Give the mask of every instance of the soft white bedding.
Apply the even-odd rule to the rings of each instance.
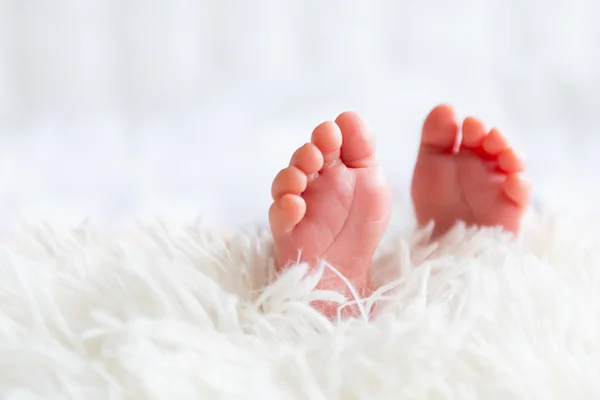
[[[336,294],[313,290],[317,279],[305,279],[302,266],[277,277],[273,268],[269,236],[250,230],[224,241],[220,233],[201,223],[184,227],[161,223],[146,223],[108,236],[89,226],[68,232],[37,226],[0,246],[0,397],[8,399],[341,399],[594,399],[600,394],[599,301],[600,287],[598,233],[599,221],[530,216],[519,242],[513,242],[509,236],[493,230],[474,232],[457,228],[439,244],[429,247],[421,245],[408,207],[400,207],[373,267],[376,285],[385,285],[368,300],[379,303],[369,323],[361,318],[333,324],[308,306],[311,300],[330,298]]]

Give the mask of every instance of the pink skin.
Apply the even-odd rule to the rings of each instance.
[[[388,224],[392,205],[391,193],[383,172],[376,158],[374,140],[365,122],[355,113],[347,112],[340,115],[335,122],[324,122],[313,130],[311,141],[298,149],[291,158],[290,165],[281,171],[274,180],[272,187],[273,204],[270,209],[270,223],[275,243],[275,254],[279,270],[298,259],[298,250],[302,251],[301,260],[316,266],[322,258],[332,265],[354,285],[361,295],[368,294],[370,286],[370,266],[373,255]],[[331,271],[326,270],[319,287],[349,293],[342,283]],[[319,305],[327,314],[334,313],[333,306]]]
[[[324,258],[351,282],[362,296],[370,293],[370,267],[373,255],[389,222],[392,201],[390,189],[376,157],[374,140],[366,123],[355,113],[347,112],[340,115],[335,122],[325,122],[315,128],[310,142],[298,149],[291,158],[290,164],[277,175],[272,184],[273,203],[269,212],[270,224],[274,239],[277,266],[280,271],[298,259],[298,252],[302,251],[300,260],[315,266]],[[424,123],[421,144],[412,182],[412,196],[418,221],[422,225],[435,221],[434,236],[447,232],[458,220],[477,226],[503,226],[507,231],[517,232],[522,216],[531,198],[531,185],[523,176],[524,164],[498,130],[487,131],[478,119],[466,118],[460,130],[453,109],[442,104],[431,112]],[[327,269],[318,288],[340,291],[348,296],[349,291],[343,282]],[[335,316],[337,305],[317,304],[315,306],[329,316]],[[351,309],[346,315],[356,312]]]
[[[435,221],[434,235],[440,235],[446,232],[460,220],[471,226],[499,226],[510,232],[517,233],[523,215],[530,201],[532,192],[531,183],[522,175],[526,164],[513,150],[504,136],[496,129],[487,130],[481,121],[470,116],[463,121],[461,129],[452,108],[446,104],[434,108],[424,122],[420,149],[412,181],[411,192],[418,222],[422,225]]]

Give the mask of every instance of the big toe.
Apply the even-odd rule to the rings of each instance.
[[[374,137],[366,122],[355,112],[344,112],[337,117],[335,121],[342,133],[341,159],[344,164],[352,168],[362,168],[372,166],[376,164],[376,145]]]
[[[421,148],[439,150],[448,150],[457,151],[460,146],[461,140],[459,126],[454,109],[451,106],[443,104],[436,107],[431,111],[425,120],[422,129]]]

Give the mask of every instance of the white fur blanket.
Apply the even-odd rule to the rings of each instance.
[[[160,223],[138,226],[124,234],[102,235],[87,226],[62,234],[47,227],[27,228],[21,236],[3,245],[0,255],[0,398],[5,399],[419,399],[588,399],[600,397],[600,224],[593,220],[566,222],[531,216],[518,242],[494,229],[477,232],[458,226],[442,243],[428,248],[418,244],[426,232],[414,233],[411,219],[397,217],[381,249],[374,267],[375,282],[385,286],[372,297],[380,303],[370,321],[361,318],[333,324],[312,310],[308,301],[331,294],[312,291],[317,279],[305,276],[302,265],[276,278],[273,272],[269,235],[249,232],[223,240],[220,233],[201,224],[173,228]]]

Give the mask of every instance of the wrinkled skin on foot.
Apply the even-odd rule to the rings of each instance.
[[[281,270],[298,259],[298,252],[301,251],[301,259],[316,267],[323,258],[346,277],[362,296],[370,292],[370,268],[373,255],[387,226],[391,210],[391,193],[385,177],[376,157],[374,140],[365,122],[355,112],[342,113],[334,122],[325,122],[315,128],[310,142],[299,148],[292,156],[289,166],[280,171],[273,182],[272,191],[273,203],[269,212],[270,224],[274,239],[277,268]],[[346,284],[330,271],[326,270],[318,288],[337,291],[349,296]],[[337,304],[316,304],[326,315],[333,316],[337,313]]]
[[[424,123],[419,153],[413,176],[411,191],[418,223],[424,226],[431,221],[435,222],[434,236],[438,236],[446,232],[459,221],[474,226],[500,226],[510,232],[517,233],[524,213],[531,200],[531,184],[523,175],[525,164],[498,129],[487,130],[480,120],[470,117],[465,119],[460,126],[452,107],[442,104],[431,111]]]

